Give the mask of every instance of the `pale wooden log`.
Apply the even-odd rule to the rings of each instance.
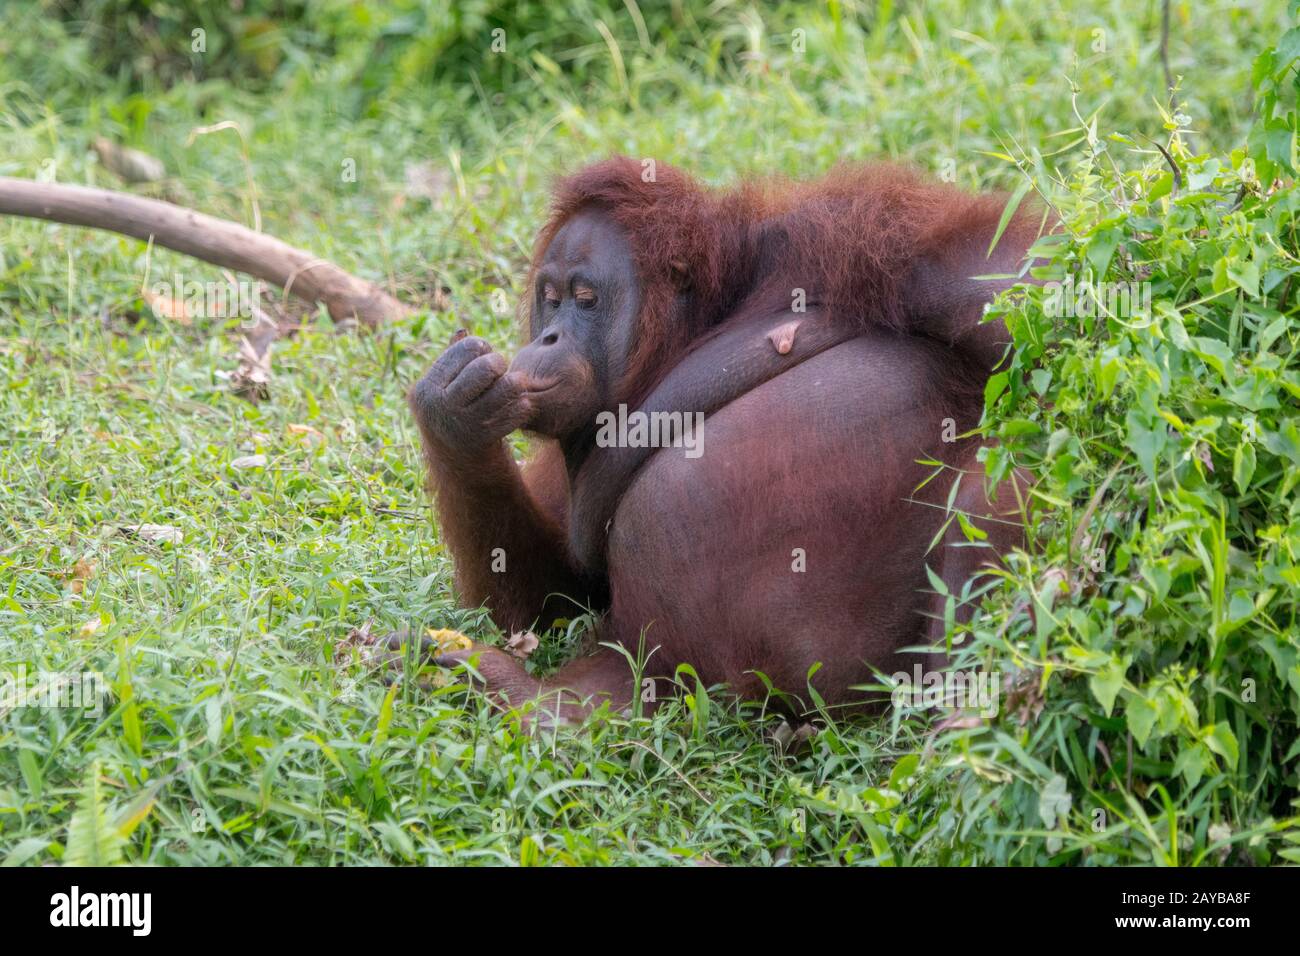
[[[371,327],[409,313],[410,308],[371,283],[347,273],[337,265],[241,225],[163,201],[97,188],[0,177],[0,214],[10,214],[117,232],[169,248],[200,260],[263,279],[308,302],[324,304],[335,322],[355,320]]]

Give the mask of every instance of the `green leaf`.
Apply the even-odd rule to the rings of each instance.
[[[1257,264],[1253,260],[1237,261],[1238,262],[1229,261],[1227,265],[1227,275],[1234,283],[1251,297],[1256,297],[1259,293],[1260,272]]]
[[[1198,785],[1208,767],[1208,761],[1206,749],[1198,743],[1185,747],[1179,752],[1174,763],[1174,772],[1183,777],[1188,786],[1193,787]]]
[[[1216,339],[1201,337],[1193,337],[1191,341],[1194,353],[1214,369],[1227,381],[1232,382],[1232,368],[1233,356],[1227,345]]]
[[[219,694],[215,694],[205,702],[204,707],[208,741],[209,746],[216,748],[220,740],[224,723],[222,719],[221,699]]]
[[[161,778],[144,790],[124,809],[120,812],[114,822],[114,826],[118,834],[125,839],[130,837],[135,830],[148,816],[155,804],[158,795],[166,782],[166,778]]]
[[[1112,659],[1109,663],[1099,671],[1091,675],[1089,679],[1089,686],[1094,696],[1102,706],[1106,715],[1110,717],[1116,697],[1124,682],[1126,668],[1122,662]]]
[[[1168,441],[1167,430],[1165,424],[1159,424],[1154,428],[1148,427],[1142,419],[1134,410],[1130,410],[1126,417],[1127,433],[1126,444],[1134,452],[1141,467],[1148,477],[1154,480],[1156,476],[1156,460]]]
[[[1007,201],[986,253],[986,258],[991,257],[993,252],[1020,204],[1032,187],[1032,182],[1026,179],[1021,181]]]
[[[1253,444],[1248,441],[1243,441],[1237,447],[1234,453],[1233,466],[1233,480],[1238,492],[1244,494],[1249,487],[1256,468],[1256,454]]]
[[[4,858],[0,865],[4,867],[13,867],[20,866],[37,856],[51,846],[52,841],[45,837],[28,837],[18,842]]]
[[[399,684],[395,681],[390,687],[381,704],[374,739],[375,744],[381,744],[387,740],[388,731],[394,717],[394,700]]]
[[[989,378],[986,384],[984,392],[984,399],[986,406],[991,406],[1006,388],[1009,380],[1009,374],[1006,372],[999,372]]]
[[[904,792],[910,787],[917,768],[920,762],[920,757],[916,754],[908,754],[899,759],[891,772],[888,789],[900,793]]]
[[[1211,727],[1204,741],[1211,751],[1223,758],[1230,769],[1235,769],[1237,765],[1239,756],[1239,748],[1237,739],[1230,726],[1227,722],[1219,722]]]
[[[960,526],[964,536],[970,542],[986,540],[988,536],[987,533],[976,526],[969,520],[964,512],[958,511],[956,514]]]
[[[115,826],[111,825],[107,817],[98,761],[92,761],[86,773],[77,807],[69,823],[65,863],[72,866],[111,866],[122,862],[122,848],[126,841]]]
[[[1112,258],[1122,236],[1121,230],[1117,228],[1111,228],[1098,231],[1089,242],[1086,253],[1088,261],[1099,280],[1104,277],[1108,269]]]
[[[1289,420],[1276,431],[1269,431],[1261,433],[1261,441],[1267,450],[1275,454],[1286,458],[1296,465],[1300,465],[1300,433],[1294,420]]]
[[[138,755],[143,755],[143,731],[139,716],[139,709],[132,696],[126,696],[124,700],[124,705],[121,712],[121,720],[124,739],[133,752]],[[126,688],[130,690],[130,683]]]
[[[1278,40],[1274,59],[1270,66],[1276,71],[1286,67],[1293,61],[1300,57],[1300,27],[1293,27],[1284,33]]]
[[[1125,712],[1127,726],[1139,747],[1144,747],[1155,724],[1158,712],[1154,704],[1143,696],[1134,696],[1126,703]]]
[[[1290,123],[1283,119],[1274,119],[1263,124],[1264,147],[1268,160],[1277,164],[1288,170],[1293,169],[1291,160],[1295,146],[1295,132]]]
[[[19,747],[18,752],[18,764],[24,780],[33,799],[40,800],[43,793],[43,784],[44,780],[39,761],[34,751],[25,747]]]

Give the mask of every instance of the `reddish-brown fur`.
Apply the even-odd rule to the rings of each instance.
[[[720,457],[693,473],[682,459],[659,452],[632,480],[612,525],[607,576],[578,565],[566,543],[571,478],[580,473],[581,453],[547,441],[521,477],[502,445],[471,458],[451,454],[422,423],[443,534],[457,561],[457,583],[466,602],[487,604],[503,629],[519,629],[574,610],[557,593],[611,605],[605,636],[635,651],[642,638],[659,649],[648,673],[670,675],[677,663],[693,663],[707,682],[726,681],[741,693],[758,693],[757,669],[799,694],[811,664],[823,665],[815,686],[832,704],[852,701],[851,687],[870,679],[872,668],[895,669],[899,648],[943,635],[924,619],[943,609],[925,594],[924,563],[934,566],[957,594],[979,564],[953,527],[934,553],[925,548],[943,522],[949,479],[916,490],[930,470],[917,459],[937,458],[965,477],[956,505],[983,521],[996,553],[1021,540],[1016,495],[1001,488],[990,502],[981,483],[974,440],[940,441],[944,418],[964,433],[980,418],[982,384],[1007,345],[1006,329],[978,322],[984,304],[1010,282],[973,282],[972,275],[1015,272],[1042,223],[1024,213],[1013,218],[991,258],[985,256],[1006,202],[1002,196],[971,196],[894,166],[844,167],[811,184],[769,180],[715,191],[660,163],[651,182],[638,161],[617,157],[564,178],[556,189],[551,217],[539,235],[529,286],[547,248],[566,224],[593,209],[618,225],[630,248],[640,289],[635,342],[616,396],[634,406],[716,327],[790,309],[794,290],[804,289],[809,313],[829,314],[859,335],[751,391],[710,418]],[[475,658],[490,692],[515,704],[559,690],[571,692],[564,713],[580,713],[573,700],[605,696],[624,704],[632,691],[626,662],[611,650],[573,662],[549,682],[537,682],[500,651],[482,647]],[[793,576],[785,566],[792,548],[808,549],[818,573]],[[509,552],[510,574],[493,573],[484,556],[498,546]]]
[[[561,227],[578,211],[594,206],[603,208],[628,236],[643,287],[640,339],[624,383],[625,395],[634,401],[702,334],[734,313],[743,300],[771,296],[788,304],[793,286],[807,290],[810,299],[864,329],[877,326],[906,332],[914,326],[912,270],[920,260],[947,260],[968,238],[980,236],[985,250],[1007,201],[1002,195],[974,195],[926,179],[911,169],[888,164],[843,166],[810,183],[771,178],[724,190],[708,190],[677,168],[657,164],[652,182],[643,180],[643,164],[628,157],[613,157],[560,180],[554,192],[550,217],[535,242],[535,263]],[[1001,264],[1015,267],[1041,224],[1031,215],[1015,217],[999,243]],[[779,263],[761,263],[759,252],[766,231],[784,229],[789,238]],[[681,286],[688,285],[693,307],[686,315],[673,308]],[[983,262],[979,274],[1002,271]],[[777,266],[770,274],[762,274],[762,265]]]

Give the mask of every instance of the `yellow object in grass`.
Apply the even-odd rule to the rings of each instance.
[[[428,628],[425,633],[431,641],[437,645],[439,652],[443,653],[460,650],[470,650],[473,646],[473,640],[457,630],[451,629],[438,629]]]

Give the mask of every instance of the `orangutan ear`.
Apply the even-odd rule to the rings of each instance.
[[[669,262],[669,267],[671,279],[675,288],[679,293],[688,291],[691,285],[691,281],[686,262],[679,260],[673,260]]]

